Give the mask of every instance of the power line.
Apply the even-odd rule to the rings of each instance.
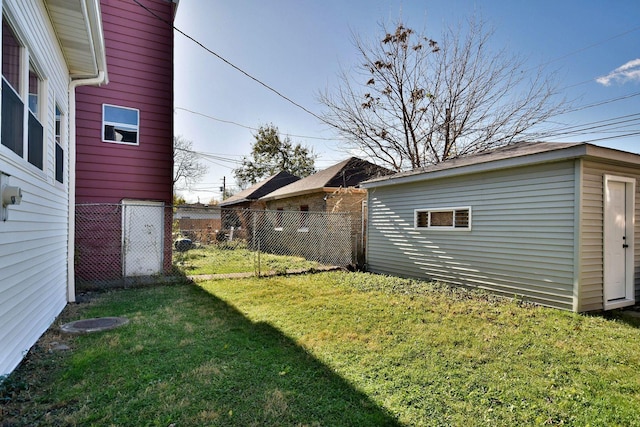
[[[306,112],[324,123],[332,125],[319,116],[242,69],[203,44],[203,43],[181,30],[168,21],[164,19],[142,4],[137,0],[132,0],[138,5],[159,20],[170,26],[176,31],[206,51],[233,68],[290,103]],[[598,42],[594,43],[551,60],[543,64],[544,65],[561,60],[630,33],[640,30],[640,26],[638,26]],[[579,111],[634,97],[640,95],[640,92],[630,94],[590,104],[560,113],[565,114]],[[208,115],[177,106],[176,108],[214,120],[235,125],[252,130],[258,130],[258,129],[231,121],[219,119]],[[609,124],[578,129],[578,126],[574,126],[575,130],[571,132],[560,132],[555,134],[555,137],[583,133],[588,130],[605,127],[612,126],[620,123],[609,123]],[[231,161],[237,163],[242,163],[235,160],[198,153],[207,160],[219,165],[213,160],[222,161]],[[296,137],[333,141],[334,139],[306,136],[290,135]],[[606,137],[604,138],[593,139],[586,142],[617,138],[615,137]],[[633,132],[618,137],[636,136],[639,133]],[[568,88],[584,84],[591,81],[591,80],[568,86]],[[597,122],[591,122],[581,126],[588,126]],[[228,167],[225,164],[219,166]]]
[[[232,170],[235,168],[226,164],[220,163],[210,159],[202,159],[217,166]]]
[[[625,123],[631,123],[633,124],[640,121],[640,112],[635,114],[628,114],[624,116],[614,117],[608,119],[602,120],[598,120],[594,122],[584,123],[579,125],[569,126],[565,126],[562,128],[564,132],[570,133],[569,130],[573,129],[581,131],[590,130],[618,125]],[[631,125],[626,125],[627,127]]]
[[[588,134],[596,132],[599,133],[608,133],[617,132],[619,133],[626,132],[620,129],[632,127],[640,124],[640,113],[635,113],[616,117],[568,126],[569,125],[563,125],[555,129],[551,129],[545,133],[544,138],[546,139],[550,138],[567,137]]]
[[[181,148],[174,147],[175,150],[183,151],[189,153],[196,155],[203,160],[213,164],[217,166],[232,170],[235,168],[226,163],[242,164],[237,160],[220,156],[212,155],[202,152],[192,150],[188,150]]]
[[[562,60],[579,53],[592,48],[598,46],[636,31],[640,30],[640,26],[637,26],[628,30],[605,39],[586,46],[584,47],[555,58],[543,63],[539,66],[530,68],[526,70],[527,72],[532,70],[536,68],[543,67],[554,62]],[[564,90],[590,83],[594,82],[596,79],[591,79],[580,82],[572,84],[564,87],[560,90]]]
[[[608,119],[585,123],[579,125],[567,126],[562,127],[562,131],[558,134],[570,134],[576,132],[582,132],[601,128],[605,128],[626,123],[630,123],[628,125],[618,127],[628,127],[640,123],[640,113],[616,117]],[[636,118],[629,118],[634,117]]]
[[[577,128],[572,132],[567,132],[551,133],[544,138],[556,137],[568,137],[574,135],[584,134],[589,128],[577,129],[578,128],[595,124],[623,118],[635,116],[640,114],[634,114],[630,115],[624,116],[598,121],[585,123],[568,127],[563,125],[562,129],[565,130]],[[560,115],[571,113],[584,110],[635,97],[640,96],[640,92],[633,93],[617,97],[599,101],[572,109],[559,114]],[[233,124],[248,129],[257,131],[258,129],[254,128],[231,121],[229,121],[217,118],[181,107],[176,107],[174,108],[179,109],[217,121]],[[289,134],[284,133],[284,135],[293,137],[314,139],[331,141],[335,141],[336,139]],[[596,126],[594,128],[610,126],[617,123],[612,123],[608,125]],[[228,159],[220,158],[219,160],[225,161]],[[229,160],[238,163],[242,163],[234,160]],[[197,153],[200,154],[207,154],[205,153]]]
[[[560,115],[580,111],[586,109],[595,107],[618,101],[635,97],[640,95],[640,92],[636,92],[618,97],[600,101],[570,110],[564,112],[558,115]]]
[[[640,135],[640,130],[636,132],[629,133],[627,134],[614,136],[598,138],[583,141],[581,141],[586,143],[606,140],[623,138]]]
[[[139,0],[132,0],[137,4],[159,20],[171,26],[174,30],[193,42],[206,51],[244,75],[293,105],[297,107],[321,121],[325,123],[327,122],[319,116],[267,84],[245,71],[203,44],[203,43],[194,38],[178,28],[170,22],[164,19],[148,8],[140,3]]]
[[[196,155],[204,160],[225,168],[233,169],[235,168],[226,164],[217,163],[220,162],[226,162],[233,163],[237,165],[242,165],[244,161],[235,159],[225,156],[235,156],[230,154],[218,154],[186,149],[176,147],[175,149],[181,151],[187,152]],[[328,163],[333,164],[339,162],[337,161],[327,159],[323,160],[316,159],[315,161]],[[269,167],[279,166],[277,163],[261,163],[260,166]],[[244,158],[247,157],[244,155],[234,155]]]
[[[556,58],[550,60],[542,64],[542,66],[548,65],[548,64],[559,61],[592,48],[603,44],[608,42],[612,40],[626,35],[633,32],[640,30],[640,26],[638,26],[600,41],[589,45]]]
[[[259,130],[249,126],[248,126],[232,121],[220,119],[206,114],[195,111],[182,107],[174,107],[175,110],[181,110],[197,115],[216,121],[224,123],[230,124],[241,127],[247,129],[256,131]]]
[[[629,114],[631,115],[620,116],[608,119],[568,126],[564,124],[555,122],[556,125],[560,126],[560,132],[554,132],[553,127],[548,131],[551,132],[543,136],[544,139],[552,138],[557,138],[561,139],[567,137],[584,134],[584,132],[589,129],[584,127],[621,119],[636,116],[640,114]],[[635,92],[629,94],[594,102],[593,103],[577,107],[558,114],[555,117],[597,107],[608,104],[640,96],[640,92]],[[610,123],[610,127],[616,123]],[[570,129],[575,129],[572,131],[566,131]],[[555,123],[550,121],[546,121],[549,123]],[[607,139],[615,138],[616,137],[606,138]],[[601,133],[605,131],[600,131]]]
[[[254,131],[259,131],[260,129],[245,125],[232,121],[222,119],[218,118],[199,112],[195,111],[182,107],[173,107],[177,110],[181,110],[197,115],[216,121],[224,123],[231,124],[237,126]],[[303,135],[299,135],[287,133],[282,133],[283,135],[291,137],[299,138],[320,140],[331,141],[335,141],[336,139]]]
[[[197,155],[197,156],[209,159],[221,161],[226,161],[234,163],[241,163],[241,161],[227,157],[224,157],[224,155],[218,155],[214,153],[201,152],[199,151],[185,149],[183,148],[176,147],[173,149],[185,152]]]
[[[217,161],[222,161],[231,163],[240,164],[243,162],[241,161],[224,157],[209,155],[204,153],[200,153],[196,152],[201,158]]]

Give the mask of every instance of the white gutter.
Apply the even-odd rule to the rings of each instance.
[[[92,52],[96,60],[97,73],[96,77],[73,79],[69,82],[68,91],[68,127],[69,131],[68,146],[68,218],[67,271],[67,302],[76,302],[75,285],[75,268],[74,264],[75,252],[75,226],[76,170],[76,87],[90,85],[108,84],[106,52],[100,7],[100,0],[87,0],[82,3],[84,13],[87,19],[87,29],[92,36],[93,41]]]
[[[68,243],[67,276],[68,280],[67,291],[67,298],[68,302],[76,302],[75,287],[75,269],[74,265],[75,243],[75,221],[76,177],[76,109],[75,90],[78,86],[89,85],[99,85],[106,82],[106,72],[101,70],[97,77],[85,79],[72,80],[69,84],[68,94],[69,104],[69,111],[68,118],[69,122],[68,155],[69,162],[68,185]]]

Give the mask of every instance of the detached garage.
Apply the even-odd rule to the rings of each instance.
[[[635,221],[640,211],[637,180],[640,176],[640,155],[585,144],[519,143],[481,154],[453,160],[426,168],[375,179],[362,184],[368,191],[367,267],[371,272],[430,280],[483,289],[509,297],[515,296],[544,305],[579,312],[613,309],[633,305],[640,296],[640,283],[635,272],[640,272],[640,252],[635,245],[639,236]]]

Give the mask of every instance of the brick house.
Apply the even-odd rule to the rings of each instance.
[[[391,174],[391,171],[364,160],[353,157],[276,190],[260,198],[268,210],[324,212],[352,212],[355,219],[360,219],[362,212],[362,204],[366,199],[366,190],[359,187],[360,183],[367,180]]]
[[[187,204],[177,206],[174,217],[176,227],[182,237],[185,237],[200,243],[209,244],[215,241],[216,234],[221,228],[221,209],[217,206],[211,206],[198,203],[196,204]]]
[[[286,171],[282,171],[265,179],[234,195],[228,198],[218,205],[222,208],[264,210],[266,207],[266,203],[259,199],[281,188],[299,180],[300,178]]]
[[[356,245],[354,252],[358,264],[364,260],[364,249],[365,243],[363,229],[366,225],[366,219],[363,215],[363,205],[367,198],[367,190],[360,188],[360,182],[392,174],[392,171],[356,157],[352,157],[339,163],[270,193],[259,200],[265,204],[267,210],[286,211],[301,211],[301,222],[304,223],[305,212],[345,213],[349,213],[351,218],[351,235]]]

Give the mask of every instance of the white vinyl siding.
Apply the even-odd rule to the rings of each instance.
[[[602,310],[604,306],[603,291],[604,271],[603,267],[604,191],[603,178],[605,174],[612,174],[640,179],[640,171],[636,168],[617,166],[589,161],[583,161],[582,206],[582,215],[580,227],[581,245],[582,249],[581,254],[580,289],[578,311]],[[635,234],[635,272],[640,271],[640,234],[636,225]],[[636,204],[635,209],[637,219],[640,215],[640,187],[636,184]],[[636,300],[640,299],[640,275],[636,274]]]
[[[22,188],[23,198],[21,204],[9,207],[9,220],[0,223],[0,270],[2,274],[0,286],[0,375],[8,373],[16,366],[39,337],[51,324],[66,304],[67,284],[67,254],[68,220],[67,185],[55,184],[55,109],[56,101],[63,111],[68,111],[68,99],[67,94],[69,73],[42,1],[2,0],[3,9],[27,48],[46,84],[41,85],[40,106],[41,119],[44,127],[43,170],[37,170],[5,147],[0,147],[0,171],[9,176],[9,184]]]
[[[569,310],[573,309],[575,196],[574,161],[562,162],[453,177],[386,186],[376,186],[369,189],[369,221],[367,251],[367,263],[370,271],[482,288],[510,297],[518,295],[541,304]],[[471,206],[473,210],[473,228],[466,233],[435,232],[431,230],[414,228],[414,210],[423,208],[427,202],[431,208],[458,206]]]

